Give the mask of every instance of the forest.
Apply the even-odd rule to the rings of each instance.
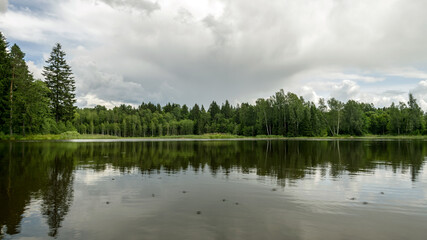
[[[342,102],[334,98],[320,100],[316,103],[309,101],[293,93],[281,89],[268,98],[261,98],[252,103],[231,104],[226,100],[223,104],[212,101],[209,106],[198,105],[190,106],[171,103],[164,105],[143,102],[138,106],[122,105],[109,109],[99,105],[92,108],[76,108],[75,81],[70,67],[66,61],[65,54],[59,43],[54,46],[43,70],[44,79],[34,79],[25,61],[25,55],[16,44],[9,47],[5,37],[0,32],[0,138],[6,138],[14,135],[23,136],[30,134],[57,134],[73,131],[83,134],[95,134],[125,137],[152,137],[182,135],[200,135],[214,133],[221,133],[245,136],[255,136],[316,137],[346,135],[352,136],[373,135],[422,135],[427,134],[426,120],[427,116],[421,109],[413,95],[409,94],[408,102],[392,103],[389,107],[377,108],[371,103],[364,103],[353,100]]]

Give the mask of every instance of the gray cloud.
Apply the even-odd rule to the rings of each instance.
[[[176,20],[184,24],[188,23],[193,20],[193,14],[192,16],[191,12],[184,8],[180,8],[177,12],[177,16],[175,17],[175,21]]]
[[[42,17],[21,10],[8,11],[0,20],[8,38],[50,46],[57,41],[63,42],[71,62],[78,86],[78,94],[82,105],[103,101],[112,104],[121,102],[137,104],[144,100],[164,103],[171,101],[189,104],[199,102],[206,104],[213,100],[221,101],[228,99],[234,102],[252,101],[259,97],[268,97],[281,88],[288,90],[299,89],[311,99],[321,96],[334,96],[343,100],[349,97],[364,98],[360,93],[366,84],[387,84],[386,76],[404,77],[425,76],[420,72],[406,70],[427,64],[427,31],[420,31],[427,28],[427,17],[423,10],[427,8],[427,1],[415,1],[410,4],[403,0],[391,2],[387,0],[336,1],[332,0],[244,1],[201,0],[197,1],[185,0],[181,1],[161,0],[157,2],[129,0],[104,0],[94,3],[90,1],[75,0],[71,1],[59,1],[49,5],[48,12],[56,12],[54,16],[47,14]],[[302,84],[308,81],[318,82],[302,90]],[[134,14],[142,11],[148,14]]]
[[[232,34],[232,30],[226,23],[219,21],[212,16],[213,15],[209,15],[202,20],[205,25],[211,30],[213,35],[214,35],[216,43],[221,46],[225,45],[227,42],[227,38]]]
[[[3,13],[7,11],[8,5],[8,0],[0,0],[0,13]]]
[[[407,94],[407,92],[398,90],[389,90],[382,92],[382,95],[387,96],[393,96]]]
[[[160,6],[158,2],[154,2],[143,0],[100,0],[108,4],[113,7],[119,7],[119,8],[123,7],[129,9],[138,9],[144,11],[148,14],[152,13],[153,11],[160,10]]]

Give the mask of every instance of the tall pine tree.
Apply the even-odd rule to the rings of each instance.
[[[75,83],[70,66],[66,63],[65,56],[65,52],[61,48],[61,44],[57,43],[54,47],[51,53],[50,57],[46,62],[48,65],[44,67],[43,76],[45,77],[45,81],[47,85],[50,90],[49,96],[51,101],[51,108],[55,118],[56,122],[63,121],[68,121],[73,119],[76,107],[73,105],[76,101],[75,96]]]
[[[6,132],[6,125],[9,121],[9,111],[10,107],[9,98],[9,92],[11,72],[11,64],[9,54],[7,50],[8,44],[5,38],[0,31],[0,131]]]
[[[12,71],[10,85],[10,120],[9,127],[11,136],[14,130],[15,132],[21,128],[21,133],[25,136],[27,128],[31,132],[38,132],[42,124],[44,119],[49,117],[49,99],[47,95],[49,91],[46,86],[46,83],[39,81],[34,81],[34,78],[32,74],[28,69],[28,67],[24,59],[25,55],[21,50],[18,45],[14,44],[11,48],[10,54],[11,68]]]
[[[10,81],[9,101],[10,105],[9,114],[9,134],[12,135],[13,133],[13,126],[15,123],[17,118],[16,114],[18,113],[17,108],[22,107],[19,105],[24,105],[25,103],[24,95],[28,92],[28,88],[32,86],[31,85],[32,77],[28,70],[28,68],[24,59],[25,55],[21,50],[18,45],[14,44],[11,48],[10,54],[11,68],[12,71]],[[23,117],[18,116],[22,121]]]

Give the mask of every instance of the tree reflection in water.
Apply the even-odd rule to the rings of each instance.
[[[73,180],[73,163],[72,159],[60,159],[55,157],[51,167],[48,171],[48,177],[46,186],[42,191],[42,197],[43,201],[42,206],[42,214],[46,216],[49,227],[49,236],[55,237],[58,233],[58,230],[61,226],[61,222],[64,220],[65,216],[68,212],[73,199],[73,190],[72,186]]]
[[[255,173],[259,176],[267,176],[277,180],[278,184],[284,186],[289,182],[301,179],[318,171],[324,176],[328,173],[333,179],[346,174],[369,173],[380,167],[395,172],[410,172],[412,181],[416,181],[424,163],[427,147],[426,142],[420,141],[276,141],[189,141],[179,142],[173,141],[151,142],[104,142],[82,143],[60,142],[28,143],[0,143],[0,222],[1,236],[20,233],[20,225],[25,211],[31,200],[41,199],[41,214],[45,216],[49,229],[48,235],[56,238],[73,201],[74,169],[90,168],[96,171],[103,171],[109,166],[125,174],[131,170],[137,170],[142,174],[155,174],[161,170],[171,174],[183,171],[196,171],[207,170],[213,175],[222,174],[226,175],[234,171],[245,173]]]

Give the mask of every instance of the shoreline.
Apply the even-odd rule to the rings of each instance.
[[[61,134],[57,135],[31,135],[24,137],[18,137],[10,139],[2,139],[1,141],[6,142],[10,141],[17,142],[29,142],[50,141],[73,142],[107,142],[112,141],[135,142],[140,142],[147,141],[145,142],[164,141],[262,141],[269,140],[313,141],[324,141],[341,140],[345,141],[360,140],[375,140],[379,141],[394,140],[427,140],[427,135],[404,135],[400,136],[384,135],[349,136],[339,136],[317,137],[294,137],[272,136],[243,136],[220,134],[192,135],[163,136],[157,137],[121,137],[106,135],[95,135],[81,134],[66,135]]]

